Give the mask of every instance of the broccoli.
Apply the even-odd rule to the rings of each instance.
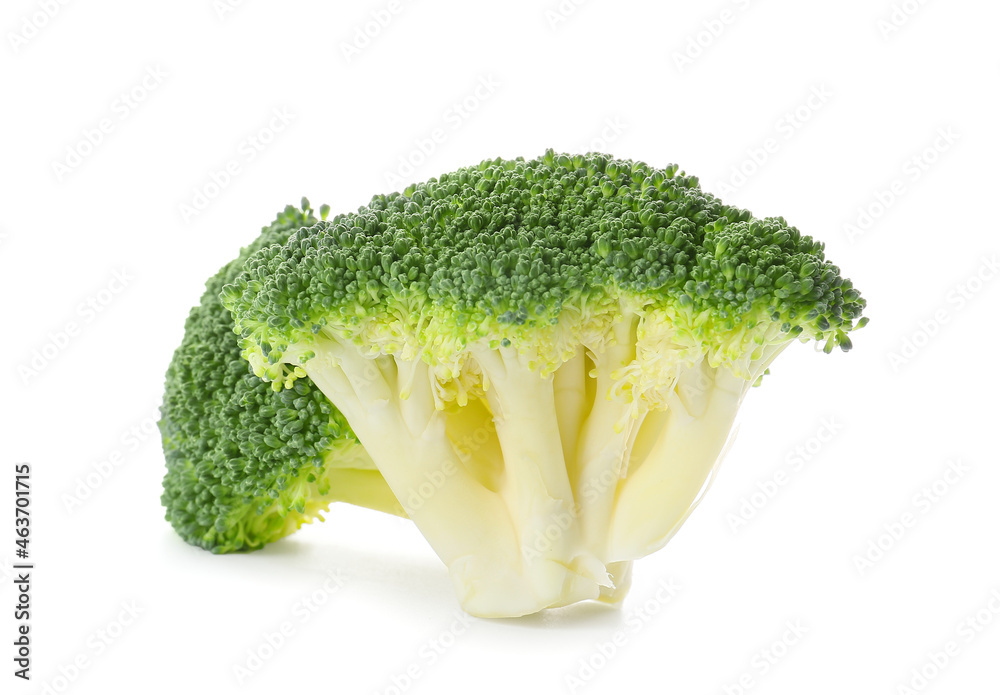
[[[664,546],[699,502],[723,453],[741,400],[791,342],[819,341],[826,352],[851,349],[848,333],[863,325],[864,299],[824,256],[823,246],[779,218],[758,219],[713,197],[674,165],[662,169],[598,154],[568,156],[549,151],[536,160],[490,160],[375,199],[358,211],[298,229],[283,243],[260,245],[222,289],[222,304],[231,311],[243,357],[279,397],[309,383],[334,403],[400,503],[447,567],[464,610],[485,617],[518,616],[587,599],[619,603],[629,588],[632,562]],[[225,465],[224,489],[274,489],[244,454]],[[181,488],[175,506],[201,524],[202,499]],[[174,377],[218,383],[218,377],[207,364],[200,375]],[[242,422],[232,422],[243,443],[247,435]]]
[[[220,553],[257,548],[292,532],[320,515],[332,501],[345,501],[403,516],[403,511],[342,416],[307,378],[298,381],[292,389],[278,393],[252,374],[241,356],[231,317],[218,298],[222,287],[236,277],[248,255],[268,245],[283,243],[295,229],[319,222],[304,199],[300,211],[289,205],[256,240],[208,281],[200,305],[193,308],[187,320],[185,335],[168,369],[160,425],[167,467],[162,497],[167,519],[186,542]]]

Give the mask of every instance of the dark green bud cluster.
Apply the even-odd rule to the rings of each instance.
[[[162,499],[167,519],[187,542],[218,552],[253,549],[289,533],[310,518],[305,506],[311,497],[327,494],[323,487],[324,456],[337,447],[360,446],[343,417],[308,379],[300,379],[293,389],[277,393],[251,373],[240,353],[231,317],[218,298],[222,287],[237,276],[245,259],[263,247],[284,243],[295,229],[318,222],[305,199],[300,210],[289,205],[261,235],[207,283],[200,305],[193,308],[186,322],[185,336],[168,369],[160,425],[167,465]]]
[[[248,358],[259,375],[288,386],[295,382],[280,362],[292,343],[308,344],[324,328],[387,351],[398,349],[400,341],[413,341],[427,360],[445,362],[470,342],[485,337],[503,344],[537,340],[531,330],[563,322],[564,308],[627,306],[667,312],[681,329],[710,348],[746,342],[740,336],[753,334],[753,340],[774,340],[774,330],[763,331],[762,324],[775,324],[784,341],[797,337],[826,340],[826,349],[851,347],[846,333],[862,324],[863,299],[825,258],[822,246],[779,218],[756,219],[747,211],[725,205],[672,165],[663,169],[597,154],[567,156],[549,151],[537,160],[490,160],[373,200],[359,211],[295,232],[284,245],[263,248],[248,259],[241,274],[223,290],[223,303],[232,310]]]

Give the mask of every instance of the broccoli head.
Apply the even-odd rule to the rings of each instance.
[[[672,165],[662,169],[598,154],[569,156],[549,151],[536,160],[490,160],[375,199],[358,211],[296,230],[283,243],[261,245],[222,290],[222,303],[231,310],[244,357],[279,398],[293,398],[306,382],[334,403],[405,510],[447,566],[464,609],[479,616],[517,616],[586,599],[619,602],[628,588],[632,562],[662,547],[690,514],[713,476],[743,397],[786,345],[817,340],[826,351],[851,348],[849,333],[864,324],[862,297],[825,257],[822,245],[779,218],[754,218],[748,211],[725,205]],[[233,422],[240,441],[220,444],[243,457],[240,464],[219,466],[223,491],[237,490],[255,500],[260,488],[275,489],[247,462],[268,435]],[[197,504],[182,507],[191,524],[218,517],[206,480],[207,513]],[[197,379],[218,384],[221,374],[206,367]],[[204,360],[213,347],[192,347],[191,361]],[[303,443],[311,461],[323,447]],[[246,378],[227,361],[222,373]],[[247,382],[251,394],[263,400],[263,390]]]
[[[300,210],[289,205],[257,239],[208,281],[200,305],[193,308],[186,322],[185,335],[168,369],[160,425],[167,466],[162,499],[167,519],[187,542],[219,553],[256,548],[291,533],[321,514],[333,501],[345,501],[401,515],[402,510],[341,414],[307,378],[299,381],[290,389],[277,392],[252,374],[241,356],[231,316],[218,299],[223,286],[234,279],[248,256],[267,245],[284,243],[294,230],[319,222],[304,199]]]

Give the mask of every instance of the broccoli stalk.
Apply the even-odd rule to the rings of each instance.
[[[245,359],[279,393],[308,378],[337,406],[401,505],[447,566],[463,608],[480,617],[517,616],[586,599],[619,602],[627,593],[633,561],[663,547],[692,511],[710,482],[725,449],[740,403],[784,347],[795,341],[823,340],[825,350],[851,347],[846,333],[864,324],[862,298],[823,256],[822,246],[778,218],[759,220],[700,191],[695,178],[601,155],[567,156],[549,152],[537,160],[493,160],[375,200],[358,212],[300,229],[284,245],[263,247],[247,259],[240,274],[223,291],[223,304],[232,311]]]
[[[339,408],[373,460],[384,462],[380,470],[406,511],[449,568],[465,608],[476,615],[517,615],[537,611],[540,607],[590,598],[585,587],[601,579],[602,566],[585,553],[576,554],[575,530],[555,543],[557,549],[531,558],[524,556],[522,540],[543,533],[557,513],[570,509],[572,496],[556,428],[544,429],[555,420],[550,410],[547,420],[531,421],[530,415],[547,413],[524,399],[533,395],[552,401],[551,379],[543,380],[520,364],[500,375],[488,392],[491,409],[457,427],[447,427],[452,413],[438,407],[429,366],[422,361],[390,356],[368,359],[352,345],[327,337],[310,346],[319,355],[307,361],[309,377]],[[482,481],[496,466],[475,454],[463,462],[452,438],[466,434],[475,442],[477,430],[491,432],[490,418],[495,416],[495,429],[504,466],[502,479]],[[583,573],[588,581],[575,588],[567,586],[567,573]],[[478,471],[466,466],[475,461]]]

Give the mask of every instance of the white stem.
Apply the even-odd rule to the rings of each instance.
[[[493,413],[504,458],[505,471],[513,493],[511,500],[519,514],[528,512],[526,505],[536,504],[539,496],[572,507],[573,495],[566,469],[558,421],[552,377],[543,377],[520,362],[518,355],[511,347],[494,351],[482,349],[474,350],[473,354],[487,378],[486,397]]]
[[[514,525],[518,531],[525,563],[525,573],[533,574],[539,599],[549,604],[597,597],[601,586],[609,582],[602,564],[585,551],[580,541],[573,494],[566,468],[559,425],[552,376],[543,377],[527,366],[515,350],[508,348],[495,350],[473,349],[473,354],[485,377],[485,394],[493,415],[504,464],[504,472],[501,493],[507,502]]]
[[[636,404],[623,400],[622,395],[613,393],[617,381],[612,375],[632,361],[635,356],[635,333],[638,320],[631,315],[616,323],[614,329],[614,342],[601,354],[594,354],[597,379],[594,402],[582,427],[577,449],[577,459],[572,469],[583,537],[587,546],[600,557],[605,558],[609,526],[619,479],[625,470],[628,454],[645,412],[645,408],[640,408],[638,417],[632,417],[636,410]]]
[[[572,551],[572,526],[561,546],[529,559],[524,551],[526,538],[535,543],[534,531],[547,528],[555,511],[572,508],[572,494],[562,458],[551,379],[544,380],[535,373],[497,356],[506,371],[492,383],[495,410],[503,416],[497,420],[510,488],[496,493],[484,486],[464,465],[446,431],[447,412],[436,409],[433,376],[426,363],[365,357],[355,347],[325,335],[315,345],[317,356],[301,365],[313,381],[343,413],[401,505],[448,568],[464,610],[483,617],[508,617],[533,613],[553,605],[598,597],[603,565],[594,561],[575,561]],[[549,413],[552,423],[539,420],[538,413]]]
[[[575,460],[582,421],[585,415],[587,374],[586,349],[581,347],[575,356],[560,366],[554,373],[555,406],[564,458],[568,465]]]
[[[734,375],[728,368],[710,369],[702,362],[683,372],[675,388],[675,394],[666,423],[644,461],[618,487],[610,530],[611,560],[631,560],[650,554],[665,545],[681,526],[704,496],[732,440],[733,425],[744,395],[788,343],[766,347],[759,359],[747,365],[746,378]]]
[[[703,411],[695,416],[682,412],[686,409],[677,399],[672,407],[675,411],[669,419],[646,458],[619,487],[615,501],[613,518],[610,529],[610,560],[631,560],[646,556],[666,544],[697,504],[720,458],[734,421],[745,389],[734,390],[714,383],[707,387]]]

